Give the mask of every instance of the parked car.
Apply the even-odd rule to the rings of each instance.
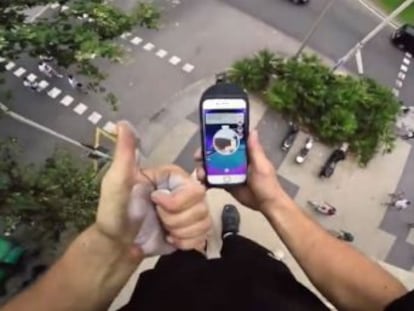
[[[298,5],[308,4],[310,0],[288,0],[291,2]]]
[[[405,52],[410,52],[408,53],[414,54],[414,26],[412,25],[406,24],[394,31],[391,37],[391,40],[394,45]]]

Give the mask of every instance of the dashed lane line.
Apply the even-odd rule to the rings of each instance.
[[[115,134],[116,132],[116,124],[112,122],[107,122],[103,128],[105,131],[111,134]]]
[[[400,67],[400,70],[395,81],[395,85],[393,89],[392,90],[393,94],[397,97],[399,97],[402,86],[403,88],[405,78],[406,78],[411,62],[412,55],[411,54],[407,52],[405,54]]]
[[[128,40],[133,45],[137,46],[142,44],[142,49],[149,52],[154,51],[155,56],[156,56],[161,59],[163,59],[169,54],[166,50],[161,48],[157,49],[155,49],[155,44],[151,42],[146,42],[144,45],[144,39],[138,36],[136,36],[131,39],[129,39],[133,36],[130,32],[126,32],[120,36],[121,39]],[[168,60],[169,63],[175,66],[178,66],[178,64],[183,63],[181,58],[175,55],[171,56]],[[195,70],[195,66],[189,63],[185,63],[181,68],[183,72],[190,73]]]
[[[37,78],[37,75],[36,75],[32,73],[30,73],[27,77],[27,79],[31,82],[35,82]]]

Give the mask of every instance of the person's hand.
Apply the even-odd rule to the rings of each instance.
[[[139,245],[139,250],[147,255],[166,254],[177,248],[185,249],[198,248],[201,240],[205,238],[211,223],[207,207],[204,202],[205,188],[182,170],[174,166],[170,166],[143,171],[137,164],[136,136],[131,126],[126,122],[119,122],[117,128],[117,142],[113,162],[102,182],[100,199],[96,223],[97,228],[108,237],[127,246]],[[166,240],[165,229],[169,231],[168,241]],[[168,194],[159,192],[168,192]]]
[[[272,206],[287,199],[287,195],[282,188],[279,183],[276,175],[276,171],[272,164],[268,159],[259,140],[257,131],[255,130],[250,133],[248,141],[248,147],[249,165],[246,185],[230,187],[226,190],[232,194],[234,198],[244,205],[256,210],[264,212],[267,207]],[[197,150],[194,157],[198,164],[197,169],[197,177],[201,182],[205,182],[206,174],[203,167],[201,150]]]

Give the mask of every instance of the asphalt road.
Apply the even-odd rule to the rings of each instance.
[[[361,6],[357,0],[337,0],[320,25],[317,31],[310,41],[309,46],[315,50],[336,61],[341,57],[380,22],[379,18]],[[322,10],[327,0],[312,0],[308,6],[296,6],[285,0],[220,0],[298,39],[302,40]],[[393,87],[404,55],[392,46],[389,39],[393,29],[391,27],[387,27],[363,48],[362,55],[366,75],[373,78],[388,87]],[[409,92],[405,89],[401,98],[409,104],[413,103]],[[409,72],[405,81],[405,85],[414,85],[414,75]],[[346,68],[356,72],[355,60],[352,60]]]

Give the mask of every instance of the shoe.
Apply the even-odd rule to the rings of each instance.
[[[228,204],[224,206],[222,213],[222,238],[230,234],[236,234],[239,232],[240,222],[240,215],[237,209],[234,205]]]

